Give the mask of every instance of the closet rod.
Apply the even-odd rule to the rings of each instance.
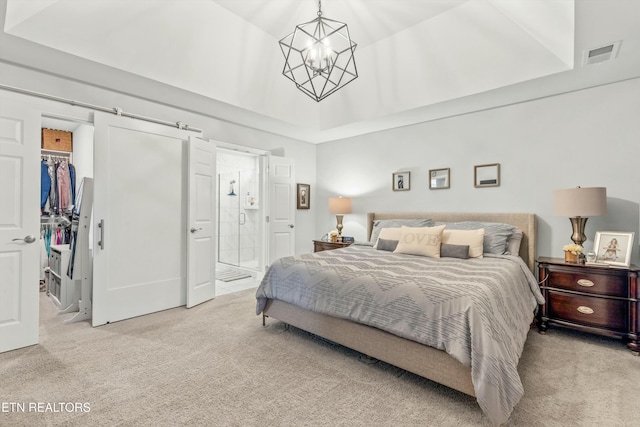
[[[124,112],[121,108],[117,107],[113,108],[103,107],[59,97],[16,87],[0,84],[0,89],[1,89],[46,99],[69,104],[73,106],[77,106],[81,107],[114,114],[135,119],[146,121],[190,131],[202,132],[202,129],[192,127],[179,121],[177,122],[171,122],[163,120],[151,118],[131,113]]]

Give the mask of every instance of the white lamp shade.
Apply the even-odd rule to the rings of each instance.
[[[329,198],[329,212],[333,214],[343,215],[344,214],[348,214],[352,213],[352,198],[336,197],[334,198]]]
[[[558,216],[573,217],[589,217],[607,215],[607,208],[606,187],[597,187],[585,188],[577,187],[577,188],[558,190],[554,191],[554,214]]]

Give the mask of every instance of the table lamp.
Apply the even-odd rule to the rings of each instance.
[[[572,225],[573,234],[571,236],[571,240],[576,244],[582,246],[586,238],[584,233],[585,227],[588,217],[606,215],[607,211],[606,187],[598,187],[584,188],[578,187],[570,189],[556,190],[554,193],[554,214],[557,216],[564,216],[569,217]]]
[[[337,226],[338,236],[340,239],[343,226],[342,222],[343,220],[343,215],[352,213],[352,199],[343,197],[335,197],[333,198],[329,198],[329,213],[336,214],[337,222]]]

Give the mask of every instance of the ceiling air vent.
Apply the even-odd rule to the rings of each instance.
[[[621,41],[617,41],[612,43],[602,46],[594,48],[584,51],[583,61],[583,65],[588,65],[600,63],[615,59],[618,53]]]

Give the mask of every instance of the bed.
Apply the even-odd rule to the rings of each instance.
[[[535,262],[536,215],[527,213],[414,213],[388,212],[368,214],[368,239],[378,232],[374,242],[386,243],[384,225],[393,220],[413,228],[413,221],[428,221],[429,230],[451,227],[468,222],[509,225],[519,232],[518,255],[484,253],[482,257],[465,259],[424,256],[382,250],[368,244],[280,259],[271,265],[257,291],[257,314],[276,319],[475,397],[492,425],[504,424],[524,392],[516,367],[535,311],[543,301],[533,274]],[[382,290],[383,296],[372,297],[373,288]],[[489,236],[485,235],[485,249]]]

